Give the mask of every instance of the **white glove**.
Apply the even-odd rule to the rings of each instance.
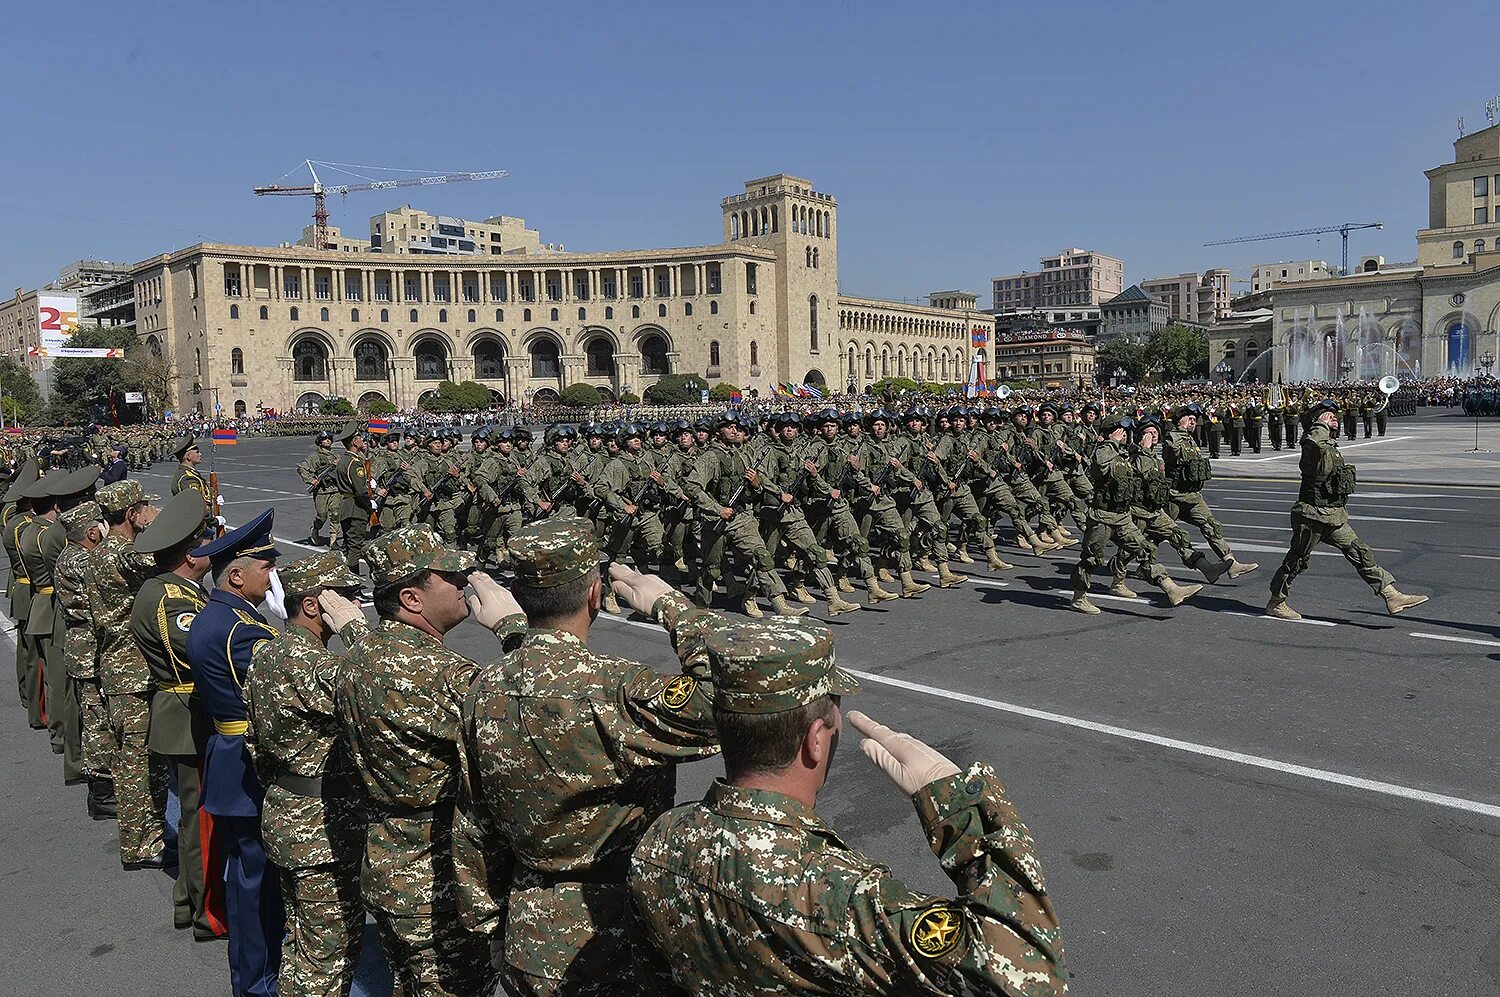
[[[216,501],[218,507],[222,508],[225,503],[224,495],[218,495]],[[221,524],[222,526],[222,519]]]
[[[363,613],[358,604],[332,590],[323,590],[318,597],[318,602],[323,612],[323,621],[336,633],[340,633],[350,623],[363,617]]]
[[[649,615],[660,597],[673,591],[672,587],[658,576],[644,573],[618,563],[612,563],[609,568],[611,589],[618,598],[625,600],[628,605],[638,613]]]
[[[899,733],[858,711],[851,711],[848,715],[849,722],[864,738],[860,746],[863,753],[880,768],[905,795],[910,796],[934,781],[958,774],[960,770],[957,765],[939,752],[908,734]]]
[[[284,593],[277,571],[273,568],[269,575],[270,587],[263,603],[270,615],[284,623],[288,618],[288,614],[284,604]]]
[[[487,629],[491,629],[507,616],[522,613],[521,608],[510,592],[483,571],[475,571],[468,576],[471,594],[466,597],[472,614],[479,624]]]

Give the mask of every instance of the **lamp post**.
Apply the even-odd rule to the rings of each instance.
[[[1490,452],[1479,447],[1480,404],[1475,403],[1474,408],[1475,434],[1475,445],[1465,452],[1476,453]],[[1486,350],[1478,359],[1478,365],[1484,369],[1484,376],[1488,378],[1491,370],[1496,362],[1496,356],[1490,351]]]
[[[1340,369],[1344,380],[1348,381],[1351,373],[1354,369],[1356,365],[1354,360],[1345,358],[1340,365]]]
[[[1119,386],[1122,380],[1127,376],[1127,372],[1121,367],[1117,366],[1112,373],[1112,386]]]
[[[1227,360],[1222,359],[1215,367],[1214,372],[1224,381],[1228,381],[1233,371]]]

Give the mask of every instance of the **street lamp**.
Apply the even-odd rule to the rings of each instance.
[[[1227,360],[1222,360],[1215,366],[1214,371],[1222,380],[1228,381],[1233,371]]]
[[[1479,447],[1479,428],[1481,407],[1477,400],[1473,406],[1475,425],[1475,445],[1466,452],[1477,453],[1490,452]],[[1496,362],[1496,356],[1491,352],[1487,350],[1478,358],[1477,364],[1484,369],[1484,376],[1488,378],[1491,370]]]
[[[1345,381],[1349,380],[1349,376],[1356,366],[1352,359],[1344,359],[1339,366]]]
[[[1113,386],[1118,386],[1127,375],[1127,372],[1121,367],[1117,367],[1112,371]]]

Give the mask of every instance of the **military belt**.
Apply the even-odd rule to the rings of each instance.
[[[241,720],[222,721],[214,718],[213,722],[216,732],[223,736],[242,736],[248,731],[249,725],[247,721]]]
[[[275,777],[274,784],[279,787],[294,795],[312,798],[321,798],[323,794],[323,777],[307,777],[286,773]]]
[[[35,594],[42,595],[51,595],[54,591],[54,587],[50,585],[42,586],[35,589]]]
[[[596,860],[594,864],[586,868],[555,871],[530,870],[524,875],[527,880],[536,880],[540,886],[551,886],[570,883],[605,884],[624,884],[627,877],[631,852],[627,850]]]
[[[185,694],[191,694],[195,692],[195,683],[191,682],[186,682],[159,686],[159,691],[170,693]]]
[[[407,807],[396,804],[372,803],[373,808],[379,812],[381,816],[422,821],[431,821],[437,818],[437,806],[425,807]]]

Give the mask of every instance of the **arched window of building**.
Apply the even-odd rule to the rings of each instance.
[[[578,321],[586,321],[586,308],[582,307],[578,307]]]
[[[244,354],[241,348],[236,347],[231,350],[231,375],[244,375]]]
[[[665,318],[667,315],[667,307],[664,303],[658,306],[658,317]]]
[[[380,319],[381,323],[389,323],[389,309],[380,309]]]
[[[1464,244],[1460,241],[1453,242],[1452,251],[1452,257],[1455,259],[1461,259],[1465,256],[1464,249]]]
[[[261,306],[259,310],[259,318],[262,320],[268,320],[269,314],[268,306]]]
[[[613,345],[609,339],[603,336],[596,336],[588,341],[585,346],[586,366],[587,377],[613,377],[616,372],[616,366]]]
[[[640,340],[641,367],[643,374],[654,375],[663,375],[671,373],[666,340],[658,335],[652,334],[644,337]]]
[[[245,417],[247,413],[247,407],[244,399],[237,399],[234,404],[234,411],[236,419],[241,419]]]
[[[412,323],[416,323],[419,321],[418,316],[418,311],[415,309],[410,309],[409,314],[409,321]]]
[[[710,342],[709,357],[709,363],[710,367],[720,367],[720,346],[719,341],[715,340]]]
[[[505,357],[502,345],[494,340],[486,339],[475,344],[473,352],[476,377],[482,380],[500,380],[505,378]]]
[[[467,321],[472,324],[477,322],[477,312],[474,308],[467,311]]]
[[[881,354],[881,377],[889,377],[891,373],[890,366],[890,355],[888,349],[883,348]]]
[[[439,309],[438,318],[439,323],[447,323],[448,319],[448,314],[446,309]]]
[[[239,309],[237,304],[232,304],[230,307],[230,318],[236,321],[239,317]]]
[[[289,317],[291,321],[299,321],[299,309],[294,306],[289,309]]]
[[[320,321],[325,322],[330,321],[330,312],[328,308],[324,307],[320,309]]]
[[[751,315],[755,315],[757,311],[757,303],[752,300],[749,304],[749,312]]]
[[[758,366],[758,345],[755,340],[751,340],[749,344],[749,361],[752,368]]]
[[[327,354],[322,344],[315,339],[305,338],[296,343],[292,352],[294,381],[323,381],[327,379]]]
[[[533,341],[529,351],[533,378],[556,378],[560,376],[560,360],[558,347],[554,341],[544,336]]]
[[[812,255],[812,265],[815,270],[820,268],[820,248],[814,248]]]
[[[632,318],[639,319],[640,317],[640,306],[632,306]]]
[[[807,268],[811,268],[813,264],[813,254],[811,246],[805,248],[805,265]]]
[[[714,315],[718,314],[719,310],[718,301],[714,300],[710,302],[710,314]]]
[[[689,316],[693,315],[693,305],[689,302],[684,302],[684,312],[685,316]]]
[[[559,321],[559,309],[553,307],[550,311],[550,319],[553,323]]]
[[[435,339],[430,338],[424,340],[414,348],[414,356],[416,363],[416,380],[442,380],[448,378],[448,367],[446,350],[442,343]]]
[[[775,233],[779,231],[779,216],[777,206],[772,205],[770,210],[771,228],[771,232]]]
[[[504,322],[504,314],[503,309],[496,308],[495,313],[495,322]]]
[[[1481,239],[1475,241],[1474,252],[1477,254],[1484,253],[1486,245],[1485,240]]]
[[[350,322],[358,322],[360,319],[359,309],[353,307],[350,311]]]
[[[613,310],[612,306],[606,306],[605,309],[605,316],[604,316],[606,320],[612,320],[614,317]]]
[[[532,322],[532,310],[528,308],[523,310],[523,322],[528,323]]]
[[[872,348],[867,347],[865,351],[865,378],[868,380],[874,378],[874,356]]]
[[[810,351],[819,352],[818,309],[818,299],[816,295],[810,295],[809,300]]]
[[[388,376],[388,360],[386,350],[382,342],[374,338],[367,338],[355,346],[353,353],[355,364],[355,379],[359,381],[385,381]]]

